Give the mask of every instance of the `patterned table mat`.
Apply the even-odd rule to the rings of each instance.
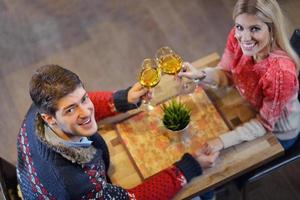
[[[203,89],[199,88],[194,93],[187,95],[177,97],[190,108],[192,109],[191,120],[188,129],[188,134],[183,137],[179,134],[175,134],[167,130],[162,123],[162,118],[163,114],[160,105],[156,106],[151,112],[142,112],[116,125],[118,133],[140,173],[141,177],[145,179],[168,167],[180,159],[185,152],[193,152],[204,144],[207,139],[213,138],[229,130],[221,116],[217,111],[215,107],[206,94]]]

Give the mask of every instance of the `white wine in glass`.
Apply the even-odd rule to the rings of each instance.
[[[156,63],[155,60],[148,58],[146,60],[145,58],[142,64],[142,71],[140,72],[139,79],[139,83],[143,86],[149,89],[149,90],[154,87],[158,84],[161,78],[161,72],[160,68],[158,68]],[[147,109],[150,110],[154,109],[153,108],[153,106],[151,106],[149,101],[145,100],[144,103],[145,104],[147,105]]]
[[[183,63],[183,59],[177,54],[169,47],[166,46],[159,49],[158,49],[155,56],[158,64],[161,69],[163,73],[172,75],[177,76],[177,74],[181,71]],[[180,90],[188,91],[187,90],[189,86],[186,84],[181,82],[183,81],[181,79],[180,84],[181,87]]]
[[[161,69],[163,73],[174,75],[176,75],[181,70],[183,62],[182,58],[177,54],[169,47],[161,47],[156,53],[156,57],[158,64]]]
[[[159,69],[150,68],[146,68],[141,71],[141,72],[139,80],[140,84],[149,89],[154,87],[158,84],[160,80],[160,76]]]

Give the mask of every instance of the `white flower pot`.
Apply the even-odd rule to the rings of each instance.
[[[166,136],[173,142],[179,142],[188,143],[189,141],[189,127],[190,129],[189,123],[186,127],[180,130],[174,131],[167,128],[166,129]]]

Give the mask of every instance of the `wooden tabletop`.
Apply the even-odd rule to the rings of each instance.
[[[242,144],[223,150],[215,166],[204,171],[203,175],[195,178],[188,184],[176,195],[174,199],[187,199],[191,197],[223,184],[242,174],[267,162],[283,153],[283,148],[272,133],[268,133],[262,137],[250,142],[246,142]],[[135,110],[115,117],[107,119],[101,122],[100,132],[107,143],[109,148],[111,160],[111,166],[109,170],[109,174],[112,182],[125,188],[131,188],[141,183],[142,179],[132,159],[117,133],[115,124],[110,122],[116,123],[134,114],[139,111]],[[216,108],[223,117],[228,127],[231,129],[254,117],[256,113],[248,105],[233,88],[225,88],[219,89],[205,88],[206,93],[214,104]],[[174,80],[169,76],[163,76],[158,88],[154,93],[154,99],[152,103],[158,103],[177,95],[179,94],[178,85],[174,85]],[[219,54],[213,53],[192,63],[197,69],[206,66],[215,67],[220,59]],[[191,91],[194,88],[190,87]]]

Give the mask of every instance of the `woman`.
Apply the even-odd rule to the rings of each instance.
[[[238,0],[234,8],[233,17],[235,24],[229,34],[225,50],[221,60],[216,68],[207,68],[202,71],[198,71],[189,63],[184,64],[185,70],[179,73],[179,77],[187,77],[193,79],[199,79],[202,83],[222,86],[232,84],[237,88],[239,92],[258,112],[257,117],[253,119],[232,131],[226,133],[214,139],[207,142],[216,151],[238,144],[244,141],[252,140],[263,135],[268,131],[272,131],[286,150],[294,144],[297,139],[300,128],[300,106],[297,98],[298,90],[298,82],[297,78],[299,62],[298,57],[291,47],[285,30],[282,13],[276,0]]]

